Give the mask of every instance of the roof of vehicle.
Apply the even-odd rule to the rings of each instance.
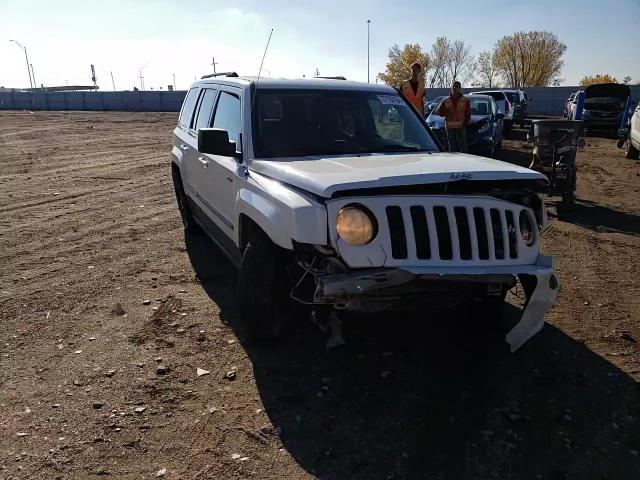
[[[505,90],[484,90],[482,91],[470,92],[470,94],[475,95],[487,95],[490,93],[503,93],[506,97]]]
[[[383,84],[375,84],[343,80],[339,80],[322,78],[284,79],[280,78],[260,77],[258,84],[258,88],[263,89],[321,89],[369,91],[377,92],[394,93],[397,91],[393,88]],[[245,87],[256,82],[257,77],[242,76],[236,77],[230,77],[222,76],[204,79],[194,82],[193,86],[200,86],[214,84],[218,84],[235,85]]]

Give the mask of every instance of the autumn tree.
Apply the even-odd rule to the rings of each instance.
[[[387,63],[385,72],[379,73],[378,78],[382,80],[385,84],[396,87],[403,81],[411,77],[411,65],[416,61],[420,63],[422,67],[421,75],[423,80],[426,84],[427,73],[430,68],[430,59],[428,53],[423,51],[419,44],[408,44],[401,50],[397,44],[390,48],[388,53],[389,59]]]
[[[557,36],[551,32],[541,31],[532,31],[528,32],[520,32],[504,37],[497,42],[494,52],[496,57],[496,66],[507,85],[513,88],[520,88],[544,86],[549,86],[555,78],[557,78],[564,63],[562,57],[566,50],[566,45],[560,42]]]
[[[616,78],[608,74],[597,74],[592,76],[586,76],[580,81],[580,85],[585,87],[591,85],[595,84],[612,83],[618,83]]]
[[[498,74],[498,70],[496,62],[496,56],[494,52],[484,51],[478,55],[477,66],[477,72],[480,79],[480,86],[489,88],[497,86]]]

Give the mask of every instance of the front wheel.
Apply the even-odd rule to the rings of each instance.
[[[249,240],[242,257],[239,275],[239,286],[238,290],[240,319],[250,337],[257,340],[276,340],[283,334],[288,323],[292,312],[292,304],[286,265],[288,261],[287,252],[276,246],[263,232],[258,232]]]
[[[627,147],[625,153],[625,158],[637,160],[639,158],[639,154],[640,154],[639,150],[634,147],[631,142],[630,138],[627,143]]]

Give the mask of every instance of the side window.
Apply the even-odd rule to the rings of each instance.
[[[238,141],[239,135],[241,131],[241,112],[240,99],[236,96],[227,92],[223,91],[220,94],[214,118],[213,127],[223,129],[228,132],[230,141]]]
[[[189,128],[191,124],[192,119],[194,110],[198,97],[200,89],[198,88],[191,88],[185,97],[179,119],[179,124],[184,127]]]
[[[210,89],[205,89],[201,100],[200,105],[193,129],[197,131],[200,128],[206,128],[210,126],[213,109],[216,96],[216,90]]]

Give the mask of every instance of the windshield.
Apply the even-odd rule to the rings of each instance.
[[[504,101],[505,99],[505,93],[500,91],[492,92],[488,92],[484,91],[482,92],[478,92],[478,94],[487,95],[488,95],[492,97],[497,101]]]
[[[510,103],[514,104],[516,103],[520,103],[519,100],[519,95],[515,92],[504,92],[507,97],[508,98]]]
[[[256,157],[260,158],[371,153],[439,151],[426,127],[414,112],[398,94],[355,91],[325,90],[296,90],[265,90],[257,92],[254,119],[254,146]]]
[[[471,115],[491,115],[491,101],[487,98],[474,98],[474,96],[469,96],[470,104],[470,111]]]

